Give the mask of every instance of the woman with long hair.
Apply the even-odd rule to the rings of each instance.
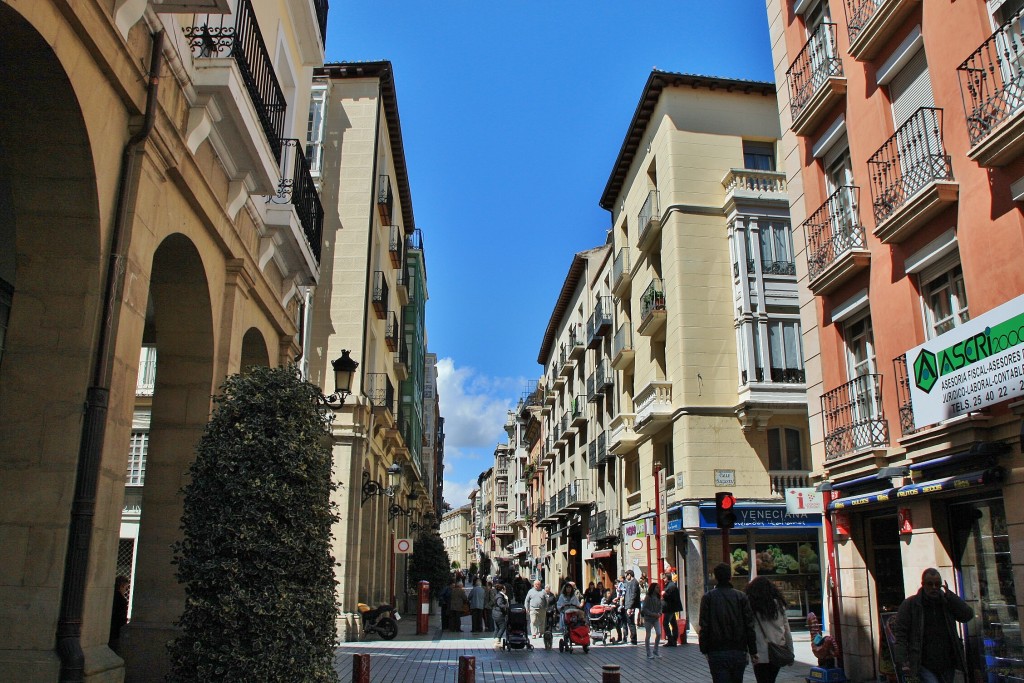
[[[785,600],[776,585],[765,577],[757,577],[748,584],[745,591],[754,616],[758,661],[753,667],[757,683],[775,683],[780,667],[771,663],[768,642],[784,647],[793,653],[793,642],[786,612]]]
[[[646,630],[645,637],[645,645],[647,659],[662,657],[658,651],[659,645],[663,636],[661,624],[661,619],[664,605],[661,596],[659,585],[655,582],[650,584],[647,588],[645,597],[641,605],[640,613]],[[650,644],[652,633],[655,634],[653,655]]]

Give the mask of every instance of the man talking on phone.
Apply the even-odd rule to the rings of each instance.
[[[904,673],[904,679],[917,678],[923,683],[952,683],[965,680],[967,669],[963,644],[960,639],[956,622],[965,623],[973,619],[974,611],[958,596],[949,590],[936,568],[927,568],[922,575],[921,587],[916,594],[904,600],[900,606],[892,627],[895,638],[894,658]]]

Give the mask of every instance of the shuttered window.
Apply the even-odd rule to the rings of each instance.
[[[889,83],[889,92],[892,103],[892,108],[894,127],[897,131],[920,107],[934,107],[934,100],[924,50],[920,49]]]

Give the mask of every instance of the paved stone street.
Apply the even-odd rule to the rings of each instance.
[[[622,683],[647,682],[710,682],[710,677],[705,660],[698,651],[695,634],[691,632],[688,645],[674,648],[660,648],[661,659],[647,660],[642,642],[643,630],[639,629],[640,645],[594,645],[586,655],[578,646],[571,653],[559,653],[556,634],[553,650],[545,651],[541,640],[534,640],[535,651],[502,652],[494,648],[492,635],[469,633],[469,619],[464,619],[463,633],[441,632],[439,616],[433,615],[428,635],[415,635],[415,619],[407,616],[400,621],[399,637],[389,643],[372,634],[365,642],[347,643],[337,649],[336,665],[341,683],[352,681],[352,653],[367,653],[371,655],[371,682],[376,683],[457,683],[459,655],[476,657],[476,682],[531,680],[594,682],[601,682],[602,664],[620,664]],[[797,662],[780,673],[777,683],[803,683],[813,660],[808,640],[798,634],[795,649]],[[745,680],[754,683],[753,670],[748,665]]]

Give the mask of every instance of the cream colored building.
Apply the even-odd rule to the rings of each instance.
[[[330,384],[331,362],[347,350],[359,364],[349,397],[337,411],[333,424],[335,471],[345,486],[337,493],[341,519],[333,534],[340,608],[339,638],[347,640],[358,637],[357,603],[404,605],[407,557],[393,552],[395,539],[415,537],[413,527],[433,511],[431,481],[434,463],[423,463],[422,443],[415,440],[409,426],[422,424],[423,386],[415,379],[424,377],[426,358],[422,312],[426,297],[423,241],[415,226],[392,68],[389,62],[331,63],[316,72],[310,120],[321,125],[310,129],[311,148],[320,148],[314,158],[326,210],[324,264],[321,280],[313,296],[307,360],[312,381]]]
[[[811,610],[821,610],[822,595],[818,542],[820,517],[785,514],[784,488],[806,485],[809,462],[805,391],[791,231],[784,174],[776,171],[776,147],[780,137],[774,84],[653,71],[647,81],[600,202],[612,215],[610,292],[614,297],[616,332],[624,335],[611,353],[616,375],[606,448],[619,456],[617,479],[622,482],[620,568],[633,567],[644,573],[660,575],[659,560],[680,570],[686,613],[693,624],[710,569],[727,555],[740,587],[756,574],[769,574],[789,599],[794,626]],[[726,552],[715,522],[714,498],[717,491],[732,491],[741,502]],[[663,504],[659,506],[655,490],[658,470],[664,473]],[[652,536],[654,516],[660,509],[662,545]],[[631,349],[625,335],[632,328]]]
[[[467,504],[454,509],[442,515],[440,526],[440,536],[453,567],[465,571],[473,560],[471,554],[474,536],[472,526],[472,516],[471,505]]]
[[[163,2],[23,0],[0,4],[0,50],[7,69],[0,90],[0,147],[5,151],[0,186],[0,329],[4,330],[0,366],[0,529],[6,568],[0,583],[0,680],[24,682],[65,680],[116,681],[162,680],[167,667],[165,642],[172,637],[185,600],[171,564],[171,543],[180,538],[181,488],[218,388],[225,377],[250,364],[279,365],[297,358],[301,289],[319,281],[322,213],[302,152],[312,68],[322,63],[327,4],[310,0],[231,0]],[[141,347],[153,347],[160,358],[149,421],[145,487],[141,495],[131,622],[121,637],[126,663],[107,647]]]

